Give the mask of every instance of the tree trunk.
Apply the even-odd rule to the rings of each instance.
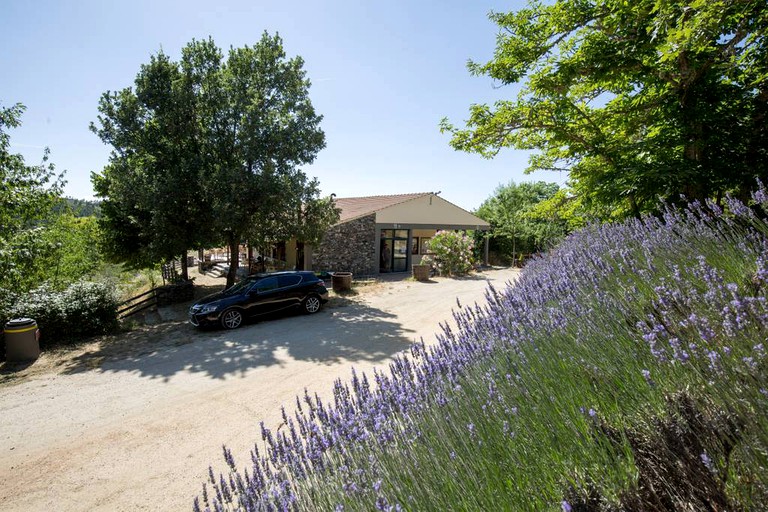
[[[516,237],[517,236],[513,235],[512,240],[512,266],[515,267],[517,266],[516,247]]]
[[[266,259],[265,255],[267,254],[267,249],[263,246],[259,249],[260,255],[260,267],[259,271],[263,273],[266,273]]]
[[[632,214],[636,219],[640,219],[641,217],[639,207],[635,198],[634,194],[629,194],[628,198],[630,203],[630,209]]]
[[[186,253],[185,253],[181,255],[181,276],[182,280],[187,281],[189,280],[188,273],[188,264],[187,257]]]
[[[231,233],[228,238],[228,246],[230,254],[230,263],[227,275],[227,282],[226,287],[229,288],[235,284],[237,272],[239,265],[239,240],[237,236]]]

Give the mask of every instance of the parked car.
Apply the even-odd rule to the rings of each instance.
[[[298,309],[309,314],[316,313],[328,299],[328,291],[323,280],[310,271],[287,271],[272,273],[251,275],[233,286],[221,292],[207,296],[195,303],[189,310],[189,319],[192,324],[199,327],[218,325],[226,329],[236,329],[247,319],[272,314],[290,309]]]

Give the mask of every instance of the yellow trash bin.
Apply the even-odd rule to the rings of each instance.
[[[35,320],[28,318],[21,318],[17,319],[13,319],[6,323],[4,331],[6,359],[7,362],[17,362],[33,360],[37,359],[40,354],[39,341],[39,331]]]

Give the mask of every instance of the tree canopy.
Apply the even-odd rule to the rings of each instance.
[[[48,162],[48,152],[46,148],[41,165],[30,166],[26,164],[22,155],[10,153],[10,136],[6,130],[19,126],[24,106],[17,104],[7,108],[0,106],[0,288],[23,292],[40,282],[39,259],[51,253],[57,243],[46,236],[46,229],[52,218],[54,207],[59,200],[64,183],[63,175],[57,175],[54,166]]]
[[[161,52],[141,67],[135,81],[135,87],[103,94],[99,103],[98,126],[92,123],[91,128],[103,141],[113,147],[109,163],[101,173],[91,175],[96,194],[104,199],[101,205],[105,252],[114,260],[124,262],[134,267],[145,267],[157,262],[185,255],[187,250],[211,241],[214,232],[210,201],[204,183],[206,167],[192,82],[183,75],[179,65]]]
[[[298,236],[313,236],[335,220],[336,210],[330,202],[321,200],[316,180],[309,180],[299,166],[310,163],[325,145],[324,135],[319,126],[322,116],[316,114],[308,95],[310,85],[300,57],[286,58],[280,36],[265,33],[256,45],[230,49],[226,57],[211,39],[191,42],[183,49],[180,62],[174,62],[161,52],[141,68],[133,88],[103,94],[99,107],[99,125],[91,128],[114,149],[108,166],[93,178],[97,194],[102,197],[103,223],[118,258],[138,265],[169,258],[205,244],[228,244],[232,258],[227,284],[233,284],[239,260],[239,244],[246,240],[256,244]],[[308,211],[316,213],[311,217],[302,214]]]
[[[602,216],[636,214],[656,208],[659,198],[677,200],[681,193],[691,199],[716,198],[728,191],[743,195],[768,173],[768,45],[766,41],[768,6],[764,0],[699,0],[659,2],[655,0],[560,0],[546,4],[533,1],[517,12],[490,15],[500,28],[494,58],[485,64],[469,63],[470,73],[489,76],[504,85],[522,84],[517,98],[486,105],[472,105],[466,127],[460,129],[443,119],[442,129],[451,133],[453,147],[491,157],[504,147],[534,150],[528,170],[569,170],[571,183],[584,205],[601,212]]]
[[[567,228],[567,222],[555,214],[546,214],[535,209],[538,205],[557,196],[560,189],[556,183],[537,182],[525,182],[518,184],[513,182],[497,187],[492,196],[484,201],[477,211],[477,215],[491,224],[491,248],[501,256],[515,262],[520,253],[531,253],[545,249],[565,235]]]

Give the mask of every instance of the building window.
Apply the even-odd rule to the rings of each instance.
[[[419,240],[419,245],[420,253],[423,255],[430,254],[429,247],[428,248],[429,241],[432,239],[429,237],[420,237]]]
[[[411,253],[412,255],[416,255],[420,254],[419,249],[419,237],[413,237],[411,241]]]

